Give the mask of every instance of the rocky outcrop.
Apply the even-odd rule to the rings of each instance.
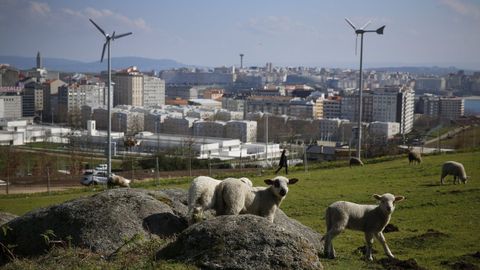
[[[113,252],[128,240],[139,235],[146,239],[150,237],[170,237],[184,230],[188,226],[185,217],[187,209],[185,205],[167,192],[135,189],[112,189],[92,196],[80,198],[57,205],[30,212],[7,223],[9,229],[6,235],[1,235],[0,240],[5,246],[16,245],[13,251],[15,255],[26,256],[41,254],[50,247],[52,242],[59,243],[69,241],[72,245],[91,249],[92,251],[104,254],[108,254]]]
[[[238,216],[221,216],[195,224],[186,229],[177,239],[157,254],[157,258],[172,259],[194,264],[202,268],[213,269],[323,269],[319,261],[316,250],[310,241],[295,232],[290,231],[278,225],[270,223],[266,218],[252,215],[240,215]]]
[[[18,217],[18,216],[5,212],[0,212],[0,225],[2,225],[14,219],[14,218]]]

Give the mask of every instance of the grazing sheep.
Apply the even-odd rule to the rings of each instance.
[[[363,162],[358,158],[355,157],[351,157],[349,161],[349,165],[350,167],[355,166],[364,166]]]
[[[223,181],[206,176],[200,176],[195,178],[190,186],[188,193],[188,211],[187,218],[188,216],[189,225],[204,219],[204,211],[213,208],[214,204],[214,197],[215,187]],[[247,178],[243,177],[238,179],[234,178],[228,178],[224,180],[232,179],[232,181],[236,181],[247,185],[251,188],[253,186],[251,181]]]
[[[395,196],[389,193],[381,195],[374,194],[373,197],[381,202],[379,205],[363,205],[345,201],[338,201],[331,204],[326,211],[326,223],[327,231],[324,237],[324,253],[327,258],[335,259],[335,252],[332,241],[334,237],[341,233],[346,228],[365,232],[365,239],[367,243],[366,256],[369,260],[373,260],[372,251],[373,237],[375,236],[382,245],[385,253],[390,258],[394,257],[387,245],[383,234],[383,230],[388,223],[395,208],[395,203],[404,199],[404,196]]]
[[[421,154],[419,152],[409,151],[408,156],[409,163],[410,165],[413,161],[414,165],[416,163],[420,164],[422,161]]]
[[[112,174],[112,175],[108,180],[108,185],[114,186],[116,185],[122,187],[130,187],[130,184],[131,180],[125,178],[119,175]]]
[[[299,180],[295,178],[289,179],[283,176],[278,176],[273,179],[268,179],[264,181],[270,187],[249,187],[236,181],[233,181],[228,179],[219,184],[215,190],[215,208],[217,212],[217,215],[224,215],[253,214],[267,218],[271,222],[273,222],[276,210],[288,193],[288,185],[294,184]]]
[[[468,176],[466,174],[463,164],[453,161],[448,161],[443,164],[442,168],[441,179],[441,184],[444,184],[444,178],[448,175],[453,175],[454,177],[454,184],[456,184],[458,177],[458,182],[460,185],[460,180],[465,184],[466,184]]]

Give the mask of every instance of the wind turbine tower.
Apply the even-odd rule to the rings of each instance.
[[[358,124],[358,128],[357,133],[358,131],[357,152],[357,159],[361,159],[362,126],[361,127],[362,119],[362,79],[363,75],[362,71],[363,57],[363,37],[364,33],[372,32],[376,32],[377,34],[382,35],[385,27],[385,25],[375,30],[364,30],[364,28],[368,26],[371,22],[367,22],[363,27],[357,29],[356,27],[349,19],[345,18],[346,21],[354,30],[358,41],[358,35],[360,35],[361,40],[360,53],[360,57],[359,80],[359,93]]]
[[[107,138],[108,136],[107,143],[107,166],[108,176],[111,177],[111,163],[112,153],[111,130],[111,83],[111,56],[110,51],[111,53],[110,47],[111,41],[127,36],[132,34],[132,32],[116,35],[114,30],[112,35],[106,34],[106,32],[101,28],[91,19],[89,19],[94,26],[101,32],[105,38],[105,42],[103,46],[101,58],[100,62],[103,62],[106,47],[107,49],[107,53],[108,63],[107,67],[108,71],[107,102],[107,111],[108,116],[107,119],[108,125]]]

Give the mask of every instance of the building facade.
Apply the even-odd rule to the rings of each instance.
[[[165,105],[165,81],[159,78],[151,76],[144,75],[143,82],[143,106],[152,106]]]

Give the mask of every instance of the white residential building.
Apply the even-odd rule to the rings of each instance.
[[[145,75],[143,77],[143,106],[156,106],[165,104],[165,81],[157,77]]]
[[[217,137],[221,138],[225,137],[225,127],[226,123],[222,121],[203,121],[201,120],[194,123],[193,124],[193,135],[196,136],[213,137]]]
[[[225,130],[225,137],[228,138],[234,138],[238,139],[243,142],[256,142],[257,136],[257,122],[255,121],[239,121],[231,120],[226,123]]]
[[[370,123],[369,127],[370,135],[378,137],[383,137],[387,140],[392,138],[397,134],[400,132],[400,124],[396,122],[382,122],[376,121],[371,123]]]

